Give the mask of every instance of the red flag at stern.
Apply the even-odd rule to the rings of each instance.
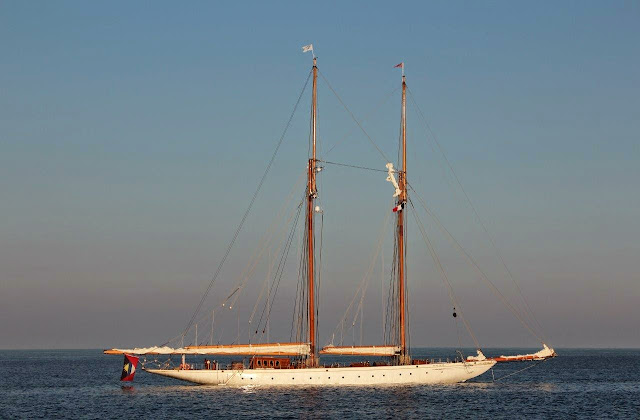
[[[137,357],[125,354],[124,357],[124,361],[123,370],[121,376],[121,381],[133,381],[137,366],[139,358]]]

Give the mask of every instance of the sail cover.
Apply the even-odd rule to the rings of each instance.
[[[180,348],[164,347],[154,347],[127,349],[115,349],[104,350],[105,354],[168,355],[176,354],[215,355],[263,355],[286,356],[310,355],[310,345],[307,343],[267,343],[265,344],[248,344],[226,345],[200,346],[188,346]]]
[[[401,349],[400,346],[335,346],[331,345],[323,348],[319,354],[344,355],[369,356],[392,356],[400,354]]]

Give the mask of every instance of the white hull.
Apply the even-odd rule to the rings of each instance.
[[[356,367],[336,367],[293,369],[255,369],[233,370],[174,370],[146,369],[147,372],[203,385],[227,385],[231,386],[266,385],[290,386],[295,385],[329,385],[333,386],[348,385],[379,385],[402,384],[449,384],[463,382],[480,375],[489,370],[497,362],[490,360],[485,361],[458,363],[438,363],[419,365]]]

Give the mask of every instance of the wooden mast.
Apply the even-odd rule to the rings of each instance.
[[[312,148],[312,156],[308,163],[308,186],[307,209],[307,255],[308,259],[307,264],[308,290],[308,310],[310,354],[307,364],[312,367],[317,365],[316,350],[315,306],[314,267],[314,201],[317,196],[316,181],[316,143],[317,89],[317,58],[313,57],[313,64],[312,105],[312,122],[311,126]]]
[[[407,166],[406,139],[406,84],[404,72],[404,64],[402,64],[402,112],[401,117],[402,149],[402,155],[401,168],[399,172],[399,187],[401,191],[397,204],[401,208],[397,213],[397,234],[398,254],[397,258],[398,266],[398,278],[399,286],[398,290],[399,308],[400,345],[401,349],[400,356],[400,364],[405,364],[409,363],[406,345],[406,310],[405,305],[406,301],[405,292],[405,251],[405,237],[404,216],[407,198],[406,184]]]

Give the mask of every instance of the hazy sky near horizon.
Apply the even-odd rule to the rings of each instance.
[[[325,83],[325,77],[386,155],[395,160],[399,125],[399,71],[392,66],[404,60],[409,87],[550,341],[555,346],[640,347],[640,28],[640,3],[628,1],[505,2],[315,2],[15,2],[0,6],[0,348],[86,348],[159,344],[181,333],[214,272],[253,193],[310,70],[311,57],[299,48],[312,42],[319,59],[319,139],[322,159],[384,169],[385,162],[350,118]],[[320,294],[320,343],[327,343],[367,270],[394,192],[383,174],[326,165],[321,177],[320,196],[324,213],[322,282]],[[432,140],[424,130],[415,106],[409,101],[409,178],[412,185],[507,297],[517,299],[514,288]],[[206,305],[216,305],[228,292],[306,165],[310,95],[307,88],[273,169]],[[489,291],[425,214],[421,215],[465,312],[482,346],[535,346],[539,345]],[[458,334],[445,288],[410,217],[409,272],[411,295],[411,341],[413,345],[456,346]],[[215,341],[233,341],[246,325],[269,269],[263,259],[239,298],[237,308],[216,315]],[[382,255],[377,260],[364,303],[364,343],[380,342],[384,280],[379,261],[390,267],[390,231],[387,227]],[[271,339],[288,342],[297,281],[298,235],[273,308]],[[359,329],[347,332],[346,343],[359,342]],[[211,325],[202,320],[200,334],[205,338]]]

